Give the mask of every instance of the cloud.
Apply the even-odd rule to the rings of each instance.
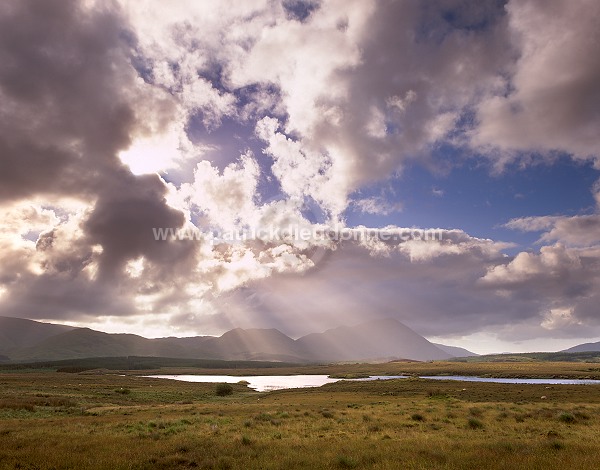
[[[569,216],[541,216],[525,217],[513,219],[506,223],[505,227],[512,229],[528,232],[543,232],[537,243],[560,242],[572,246],[586,247],[593,246],[600,244],[600,201],[600,185],[598,181],[592,186],[592,193],[596,202],[596,214]]]
[[[596,202],[596,206],[600,209],[600,180],[597,180],[593,186],[592,189],[592,193]]]
[[[103,183],[103,177],[120,165],[115,156],[117,151],[130,144],[131,135],[154,121],[154,117],[169,113],[170,101],[167,96],[139,85],[135,71],[129,62],[127,44],[121,40],[121,33],[127,26],[116,10],[90,3],[88,8],[74,2],[48,1],[42,7],[36,2],[27,0],[4,5],[0,17],[0,98],[3,104],[0,114],[2,168],[0,179],[0,199],[15,199],[43,193],[50,194],[60,193],[81,196],[92,195]]]
[[[334,160],[325,154],[303,149],[302,144],[287,137],[282,133],[278,131],[279,125],[278,120],[266,117],[257,123],[257,135],[269,144],[264,150],[266,154],[273,158],[272,173],[278,178],[282,189],[289,197],[299,199],[310,197],[330,211],[333,217],[337,217],[347,206],[347,193],[345,184]]]
[[[115,4],[49,1],[45,2],[24,1],[5,4],[0,9],[0,95],[3,105],[0,115],[0,142],[2,161],[0,200],[17,202],[17,207],[29,206],[21,216],[21,225],[5,224],[5,237],[14,245],[3,256],[3,265],[11,268],[15,274],[4,279],[7,290],[2,299],[3,310],[9,314],[41,318],[68,318],[74,315],[129,314],[135,311],[128,294],[122,292],[126,261],[141,256],[164,267],[182,258],[180,245],[152,243],[150,227],[167,223],[177,227],[183,223],[183,215],[165,204],[166,186],[155,176],[136,177],[119,161],[118,152],[128,147],[137,136],[161,130],[174,115],[175,110],[170,96],[159,89],[145,85],[131,64],[128,24]],[[22,226],[38,233],[37,242],[24,240]],[[196,248],[191,245],[184,257]]]
[[[565,152],[577,159],[594,158],[597,164],[600,142],[597,130],[600,125],[600,117],[597,111],[600,106],[600,59],[596,53],[598,22],[600,18],[600,5],[592,0],[562,1],[550,1],[529,0],[525,1],[512,1],[507,4],[510,32],[518,58],[512,65],[505,81],[505,92],[494,94],[477,105],[478,126],[473,130],[472,141],[477,146],[484,147],[491,146],[500,149],[499,160],[511,159],[524,151],[545,154],[552,151]]]
[[[233,291],[215,300],[219,313],[205,321],[239,322],[243,325],[276,325],[292,335],[300,335],[342,324],[351,324],[368,318],[395,317],[424,334],[446,334],[470,331],[504,322],[493,312],[501,305],[511,305],[504,299],[499,299],[495,305],[489,304],[489,294],[477,286],[477,280],[485,274],[487,265],[504,262],[502,247],[489,240],[478,240],[458,231],[444,232],[442,241],[430,241],[386,242],[387,250],[374,251],[372,244],[350,240],[342,241],[317,268],[300,275],[274,275],[267,280],[248,283],[245,289]],[[404,229],[396,228],[399,233]]]
[[[415,158],[429,158],[431,149],[451,135],[465,111],[472,107],[483,94],[504,84],[498,75],[511,55],[506,52],[507,32],[503,6],[494,0],[473,5],[462,2],[430,3],[426,9],[413,2],[350,2],[312,4],[298,19],[296,6],[249,2],[239,9],[225,3],[206,2],[201,5],[179,2],[176,6],[147,8],[142,2],[124,5],[138,36],[138,48],[150,82],[165,88],[177,99],[185,117],[198,116],[209,130],[219,126],[225,117],[256,124],[257,135],[267,144],[265,152],[273,158],[272,172],[288,195],[311,197],[335,218],[347,206],[349,195],[363,185],[389,176]],[[266,90],[279,100],[264,100]],[[203,87],[201,92],[192,91],[194,87]]]
[[[194,175],[194,183],[182,185],[181,191],[185,197],[189,197],[190,202],[206,213],[210,224],[221,227],[226,230],[232,230],[250,222],[256,209],[256,203],[255,199],[259,173],[259,166],[250,154],[241,157],[240,162],[228,165],[221,173],[207,161],[198,162]]]
[[[600,321],[596,310],[590,309],[591,302],[597,300],[597,292],[600,286],[600,251],[597,247],[580,249],[574,248],[567,248],[559,244],[542,247],[539,253],[519,253],[509,264],[492,267],[480,281],[481,285],[495,290],[499,297],[506,296],[511,299],[517,299],[537,306],[537,311],[545,315],[541,325],[544,329],[552,329],[555,335],[568,335],[594,336],[597,332]]]
[[[516,229],[529,232],[545,232],[541,235],[539,243],[558,241],[571,245],[578,246],[588,246],[600,243],[600,215],[594,214],[595,215],[567,216],[548,216],[528,217],[510,220],[505,226],[512,229]]]
[[[357,207],[362,213],[382,215],[388,215],[395,212],[401,212],[403,208],[402,203],[391,203],[382,197],[378,196],[379,197],[373,197],[362,199],[354,200],[353,205]]]
[[[100,323],[149,315],[151,323],[170,318],[172,327],[196,331],[233,326],[286,326],[286,331],[307,332],[375,316],[394,316],[425,333],[441,335],[495,328],[507,335],[526,330],[528,335],[565,334],[597,327],[598,248],[598,214],[516,218],[506,225],[512,229],[542,232],[540,252],[505,256],[509,244],[472,237],[460,229],[442,231],[444,240],[398,239],[405,229],[394,226],[370,229],[376,234],[391,233],[397,238],[298,238],[286,229],[292,227],[318,233],[360,233],[365,227],[346,227],[343,214],[350,204],[363,213],[387,216],[402,209],[400,202],[380,196],[359,198],[365,186],[400,175],[406,166],[418,164],[438,173],[465,158],[486,159],[498,167],[527,154],[550,160],[563,151],[577,159],[598,158],[598,60],[593,49],[598,8],[592,1],[552,2],[379,1],[277,2],[266,1],[91,2],[23,0],[0,5],[0,204],[5,215],[0,232],[0,308],[9,315]],[[214,241],[213,232],[260,229],[273,229],[280,237],[264,234],[232,243]],[[156,227],[200,233],[196,240],[173,235],[157,241]]]
[[[503,256],[504,245],[471,237],[458,231],[444,234],[444,243],[410,241],[388,246],[388,250],[375,250],[367,243],[342,242],[315,270],[309,270],[301,275],[273,274],[267,279],[251,281],[242,288],[225,293],[213,301],[218,312],[202,320],[204,327],[212,331],[222,325],[278,327],[287,333],[296,336],[370,318],[394,317],[425,335],[466,335],[486,330],[507,341],[540,338],[592,337],[600,332],[600,319],[593,307],[600,284],[600,253],[599,249],[578,251],[559,246],[544,247],[540,253],[521,253],[514,257]]]

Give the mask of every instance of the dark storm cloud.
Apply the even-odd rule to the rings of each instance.
[[[117,164],[115,152],[129,143],[129,134],[135,123],[135,114],[128,100],[127,92],[134,80],[124,53],[125,46],[120,38],[125,26],[111,8],[85,11],[77,1],[51,0],[47,1],[26,0],[4,3],[0,8],[0,95],[3,104],[0,113],[0,150],[1,154],[0,195],[3,199],[16,198],[43,193],[87,193],[100,183],[96,181]]]
[[[135,314],[129,293],[123,293],[123,269],[127,261],[141,256],[173,272],[179,262],[189,259],[194,247],[190,245],[154,242],[152,227],[180,227],[184,221],[183,215],[165,204],[166,186],[157,176],[133,176],[116,154],[128,146],[133,136],[150,126],[159,127],[168,120],[173,108],[168,97],[142,85],[129,61],[132,34],[114,2],[100,2],[89,7],[74,0],[24,1],[2,2],[0,9],[0,196],[4,201],[34,197],[41,204],[65,197],[82,200],[90,206],[75,222],[41,234],[36,249],[40,259],[32,261],[43,271],[35,275],[28,273],[6,279],[10,290],[3,299],[2,312],[40,318],[75,318],[81,314]],[[23,252],[4,253],[4,262],[24,266]]]
[[[52,272],[47,274],[37,275],[29,275],[12,285],[9,295],[2,303],[2,313],[12,316],[34,319],[52,319],[60,321],[88,321],[104,315],[127,315],[136,310],[129,296],[120,294],[112,286],[96,282],[91,282],[83,277],[66,276]]]
[[[114,191],[105,191],[98,199],[91,214],[84,224],[84,228],[89,238],[90,243],[99,244],[103,249],[100,265],[100,279],[112,278],[121,271],[125,262],[144,255],[148,260],[164,266],[174,265],[188,257],[194,244],[173,243],[154,239],[153,227],[181,227],[185,221],[182,213],[166,205],[164,197],[167,189],[157,175],[146,175],[135,177],[123,171],[119,180],[108,184]]]

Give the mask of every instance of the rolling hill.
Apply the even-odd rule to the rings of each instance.
[[[572,353],[587,352],[596,352],[600,351],[600,342],[596,342],[592,343],[586,343],[580,344],[564,350],[562,352]]]
[[[437,343],[431,343],[440,349],[454,357],[469,357],[478,356],[478,354],[472,352],[466,349],[459,347],[453,346],[449,346]]]
[[[85,328],[66,327],[27,320],[0,317],[0,353],[4,356],[3,360],[22,362],[72,359],[98,357],[134,356],[247,361],[273,361],[294,363],[360,361],[379,361],[400,359],[425,360],[445,359],[473,354],[463,349],[433,344],[397,320],[389,319],[371,321],[355,326],[343,326],[320,333],[310,334],[295,340],[276,329],[233,329],[218,337],[204,336],[181,338],[174,337],[151,339],[132,334],[110,334]]]
[[[70,331],[75,329],[74,327],[40,322],[17,318],[0,316],[0,354],[5,354],[11,350],[32,346],[48,338],[58,334]]]

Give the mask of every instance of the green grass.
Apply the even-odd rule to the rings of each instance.
[[[282,390],[258,394],[242,384],[231,384],[232,394],[218,397],[215,384],[189,383],[139,377],[133,375],[42,372],[13,373],[0,375],[0,468],[75,469],[147,469],[200,468],[259,469],[344,468],[379,469],[507,469],[600,468],[600,446],[596,438],[600,432],[600,389],[595,386],[557,386],[472,383],[411,379],[365,382],[342,381],[314,389]],[[399,364],[330,366],[330,370],[351,374],[371,370],[398,373],[407,367],[446,371],[449,363]],[[543,374],[551,370],[557,375],[579,373],[574,367],[551,363],[536,371]],[[495,363],[494,368],[504,374],[523,373],[523,369]],[[459,364],[463,371],[482,373],[477,364]],[[308,369],[298,368],[294,372],[303,373]]]

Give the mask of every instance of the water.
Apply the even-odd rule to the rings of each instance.
[[[282,389],[296,388],[319,387],[326,384],[335,382],[345,379],[335,378],[331,378],[326,375],[291,375],[269,376],[238,376],[216,375],[154,375],[146,377],[177,380],[190,382],[211,383],[237,383],[241,381],[245,381],[249,383],[249,387],[259,391],[266,391]],[[355,381],[376,380],[386,380],[400,378],[406,378],[406,376],[372,376],[367,378],[351,379]]]
[[[192,382],[209,383],[236,383],[244,380],[249,383],[249,387],[258,391],[266,391],[282,389],[316,387],[341,380],[364,381],[407,378],[407,376],[371,376],[367,378],[351,379],[330,378],[326,375],[297,375],[263,376],[239,376],[217,375],[153,375],[148,377]],[[580,385],[600,384],[600,380],[582,379],[548,379],[526,378],[494,378],[470,376],[420,376],[424,379],[435,380],[451,380],[469,382],[484,382],[518,384]]]
[[[421,376],[421,378],[435,380],[450,380],[470,382],[484,382],[497,383],[520,384],[536,384],[559,385],[585,385],[600,384],[600,380],[584,379],[561,379],[539,378],[494,378],[470,376]]]

